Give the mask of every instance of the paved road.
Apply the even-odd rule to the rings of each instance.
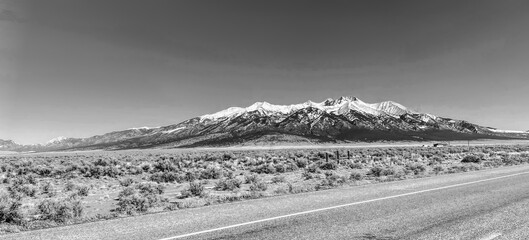
[[[191,233],[202,232],[182,239],[395,239],[529,239],[529,165],[524,165],[483,171],[448,175],[380,184],[344,188],[318,192],[246,201],[159,214],[155,214],[42,230],[2,236],[3,239],[169,239]],[[223,228],[227,228],[209,232],[202,231]]]

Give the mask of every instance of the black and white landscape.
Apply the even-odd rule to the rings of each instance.
[[[463,239],[478,240],[529,239],[529,0],[199,0],[0,0],[0,239],[70,240],[277,239],[422,239]]]

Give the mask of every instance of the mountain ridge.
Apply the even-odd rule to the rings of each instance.
[[[274,140],[284,142],[295,141],[340,143],[338,142],[397,140],[423,141],[434,140],[439,141],[486,138],[529,139],[529,133],[520,131],[507,131],[478,125],[462,120],[441,117],[426,113],[419,113],[393,101],[387,101],[376,103],[367,103],[354,96],[345,96],[335,99],[330,98],[320,103],[309,101],[303,103],[288,105],[277,105],[266,102],[257,102],[247,107],[232,107],[213,113],[192,118],[177,124],[158,127],[143,127],[111,132],[86,138],[71,138],[61,137],[51,140],[44,145],[22,145],[11,142],[0,143],[0,150],[35,151],[99,149],[161,148],[235,145],[258,141],[263,144],[274,144]]]

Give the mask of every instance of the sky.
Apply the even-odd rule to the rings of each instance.
[[[342,96],[355,96],[368,103],[392,100],[415,110],[440,116],[466,120],[480,125],[512,130],[529,130],[529,1],[501,0],[494,1],[426,0],[307,1],[189,0],[89,0],[0,0],[0,139],[10,139],[23,144],[42,143],[59,136],[86,137],[129,128],[147,126],[153,127],[175,124],[193,117],[215,112],[233,106],[246,107],[260,100],[275,104],[293,104],[311,100],[317,102]]]

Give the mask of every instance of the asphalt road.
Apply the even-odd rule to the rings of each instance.
[[[0,236],[1,239],[178,239],[233,239],[435,239],[529,239],[529,165],[524,165],[476,172],[446,175],[387,183],[344,188],[331,190],[238,202],[227,204],[119,219]]]

